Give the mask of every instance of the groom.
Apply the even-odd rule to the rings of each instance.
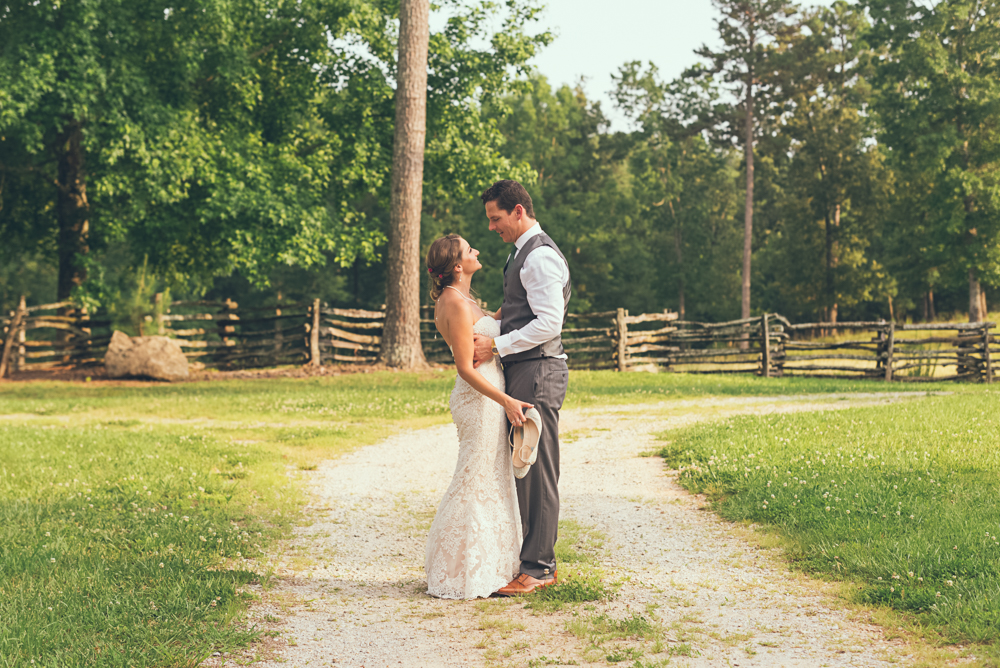
[[[559,510],[559,412],[565,397],[568,381],[567,361],[560,338],[571,290],[568,264],[553,240],[543,232],[535,220],[531,198],[521,184],[512,180],[503,180],[495,183],[482,194],[490,229],[515,246],[504,267],[504,296],[500,313],[501,335],[495,339],[475,335],[475,360],[476,366],[499,353],[504,369],[507,395],[532,404],[540,414],[543,425],[536,461],[524,478],[515,481],[523,531],[519,575],[496,593],[507,596],[529,593],[537,588],[555,584],[557,575],[554,548],[557,537]]]

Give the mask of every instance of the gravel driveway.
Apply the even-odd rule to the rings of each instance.
[[[704,509],[703,500],[682,490],[659,458],[639,455],[656,447],[655,434],[699,421],[737,414],[822,410],[901,400],[899,395],[827,396],[710,399],[566,411],[562,418],[562,518],[603,534],[605,544],[598,557],[608,578],[624,581],[614,600],[545,614],[526,609],[523,600],[443,601],[426,597],[423,571],[424,541],[435,509],[450,479],[456,457],[457,437],[453,425],[406,432],[305,473],[313,495],[305,524],[275,557],[277,582],[252,609],[250,622],[267,628],[266,640],[242,654],[213,657],[204,666],[237,666],[256,657],[258,666],[495,666],[609,665],[606,656],[595,657],[567,624],[595,614],[620,619],[639,612],[657,621],[664,633],[659,653],[647,653],[638,665],[723,666],[880,666],[907,661],[905,644],[892,640],[835,597],[835,587],[791,573],[773,552],[755,546],[746,529],[722,521]]]

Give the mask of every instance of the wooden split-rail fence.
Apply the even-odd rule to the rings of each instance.
[[[996,345],[993,322],[904,324],[883,321],[792,324],[778,313],[720,323],[681,321],[675,312],[631,314],[625,309],[595,313],[569,314],[562,336],[571,369],[658,370],[693,373],[749,373],[768,377],[791,376],[827,377],[897,381],[993,380],[993,360],[1000,351]],[[191,361],[211,368],[230,369],[296,364],[372,364],[378,359],[385,311],[332,307],[317,300],[260,307],[240,307],[233,301],[176,301],[165,305],[158,294],[151,315],[146,317],[142,333],[172,336]],[[83,313],[67,303],[25,307],[23,299],[19,308],[0,320],[3,331],[3,355],[0,361],[0,379],[6,372],[53,368],[72,368],[101,365],[112,332],[110,320]],[[421,339],[427,361],[449,364],[452,355],[434,328],[432,307],[424,307],[420,316]]]

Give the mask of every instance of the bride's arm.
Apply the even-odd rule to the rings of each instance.
[[[533,405],[515,399],[500,391],[473,367],[473,329],[474,321],[470,310],[463,304],[453,304],[448,310],[448,315],[445,320],[445,326],[449,332],[446,338],[452,341],[452,347],[458,375],[480,393],[503,406],[509,420],[517,427],[524,423],[523,409]]]

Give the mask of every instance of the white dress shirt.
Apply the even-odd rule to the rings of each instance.
[[[523,327],[495,338],[494,342],[501,357],[529,350],[555,338],[560,335],[563,323],[565,306],[563,287],[569,279],[568,269],[565,262],[554,249],[548,246],[540,246],[532,250],[523,262],[520,272],[521,281],[526,291],[528,304],[536,317]],[[511,262],[528,240],[543,232],[537,222],[515,241],[515,251],[510,257]],[[563,354],[556,357],[565,360],[567,355]]]

